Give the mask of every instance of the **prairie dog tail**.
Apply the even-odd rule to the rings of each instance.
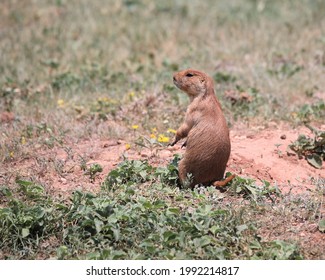
[[[217,187],[221,187],[225,186],[225,185],[236,177],[236,176],[237,175],[233,174],[231,175],[225,179],[220,181],[215,181],[213,184],[213,186]]]

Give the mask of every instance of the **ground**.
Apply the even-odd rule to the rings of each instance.
[[[44,151],[40,150],[38,155],[43,161],[61,163],[64,168],[60,173],[44,164],[45,169],[40,168],[38,160],[34,157],[7,163],[6,168],[11,174],[16,174],[22,177],[28,178],[37,172],[42,178],[42,184],[46,185],[54,195],[70,196],[73,191],[78,190],[98,192],[101,184],[109,172],[125,159],[134,160],[147,160],[154,166],[166,166],[175,153],[183,154],[184,150],[179,143],[173,147],[166,146],[152,149],[143,147],[139,148],[126,148],[127,142],[122,139],[102,139],[96,138],[82,141],[67,143],[64,148],[56,147],[51,150]],[[325,168],[317,169],[307,163],[306,159],[300,159],[294,154],[288,150],[288,145],[294,141],[299,134],[311,135],[310,129],[304,127],[290,128],[287,124],[270,122],[267,127],[262,126],[250,127],[239,125],[231,129],[230,133],[232,148],[231,154],[226,170],[245,178],[253,178],[260,182],[265,179],[278,187],[283,194],[298,195],[305,197],[319,191],[325,192]],[[260,230],[260,234],[267,240],[279,239],[297,241],[307,252],[308,258],[325,258],[324,252],[325,246],[325,235],[319,231],[317,223],[313,222],[307,222],[304,218],[298,219],[290,217],[284,224],[284,220],[270,217],[266,219],[265,224]],[[94,180],[87,177],[78,160],[80,156],[90,159],[85,163],[88,167],[96,163],[103,167],[103,171],[97,174]],[[322,203],[318,215],[321,217],[325,215],[325,209]],[[13,175],[10,180],[15,180]]]
[[[312,167],[306,160],[298,158],[295,154],[288,152],[288,145],[294,141],[299,134],[311,135],[310,131],[304,127],[289,129],[286,124],[269,123],[268,128],[262,127],[249,128],[238,126],[230,131],[232,149],[230,158],[226,170],[244,177],[260,180],[266,180],[275,184],[284,192],[292,191],[296,193],[307,192],[315,189],[315,181],[319,180],[319,184],[325,184],[325,170]],[[125,158],[130,159],[147,160],[151,163],[158,166],[166,165],[172,158],[175,153],[183,154],[184,150],[179,143],[174,147],[167,147],[151,150],[144,147],[140,149],[126,149],[127,142],[122,139],[112,139],[102,140],[96,138],[89,140],[82,140],[77,143],[67,143],[64,149],[57,147],[49,152],[39,152],[49,161],[64,162],[65,169],[61,177],[59,173],[45,173],[44,181],[48,186],[52,186],[53,190],[70,191],[81,188],[97,190],[105,176]],[[84,172],[76,160],[79,154],[91,159],[85,163],[89,166],[98,162],[103,168],[103,172],[97,176],[95,181],[86,183],[83,176]],[[29,176],[28,172],[34,170],[37,164],[34,157],[9,164],[12,173]]]

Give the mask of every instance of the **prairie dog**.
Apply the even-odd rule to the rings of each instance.
[[[199,183],[206,184],[210,184],[223,178],[227,162],[229,158],[231,146],[229,136],[229,130],[219,102],[216,97],[212,78],[202,72],[192,69],[188,69],[173,74],[173,83],[190,97],[190,103],[187,109],[184,122],[177,130],[174,141],[170,144],[173,146],[181,139],[187,137],[185,144],[186,150],[183,158],[179,163],[179,177],[183,185],[186,180],[188,174],[192,174],[193,180],[189,187],[192,187]]]

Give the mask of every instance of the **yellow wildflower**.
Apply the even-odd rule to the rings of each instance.
[[[157,132],[157,128],[155,127],[151,129],[151,131],[152,133],[156,133]]]
[[[137,129],[140,127],[137,125],[132,125],[132,129],[136,130]]]
[[[12,150],[9,154],[12,159],[14,156],[14,152]]]
[[[163,134],[159,134],[158,138],[158,142],[166,143],[169,142],[170,139],[164,135]]]
[[[24,145],[26,144],[26,140],[24,136],[22,136],[21,139],[21,144]]]
[[[128,95],[131,99],[135,96],[135,92],[133,91],[132,91],[128,93]]]
[[[107,97],[100,97],[96,100],[98,100],[98,102],[108,103],[109,102],[109,98]]]
[[[57,104],[59,108],[60,106],[60,108],[64,107],[65,102],[64,101],[63,99],[58,99]]]
[[[170,133],[176,134],[176,130],[170,128],[166,131]]]
[[[156,139],[157,138],[155,134],[151,133],[153,134],[150,134],[150,138],[152,139]]]
[[[104,96],[106,97],[101,97],[97,98],[97,103],[102,105],[107,106],[111,104],[114,105],[118,103],[117,100],[111,98]]]
[[[125,143],[125,149],[128,150],[131,148],[131,145],[127,143],[126,145]]]

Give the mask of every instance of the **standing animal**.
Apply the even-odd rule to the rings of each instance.
[[[201,183],[205,185],[210,184],[217,186],[223,185],[232,179],[234,175],[229,177],[223,182],[217,182],[223,179],[228,159],[229,159],[231,147],[229,135],[229,130],[219,102],[216,97],[212,78],[202,72],[192,69],[188,69],[173,74],[173,83],[190,97],[190,103],[187,109],[184,122],[178,129],[176,133],[175,138],[171,145],[175,145],[180,139],[187,137],[186,141],[183,145],[186,149],[184,156],[179,163],[179,177],[182,184],[186,183],[188,174],[192,174],[192,181],[189,187],[193,187],[197,184]]]

